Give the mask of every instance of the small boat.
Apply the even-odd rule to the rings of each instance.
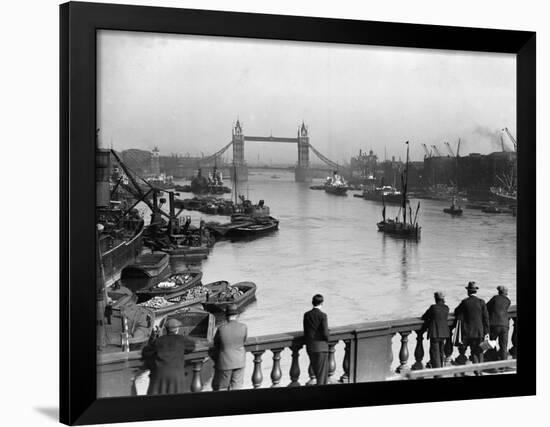
[[[407,140],[407,156],[406,158],[405,169],[401,176],[401,181],[403,190],[402,195],[400,211],[402,215],[402,220],[399,219],[399,212],[395,219],[386,219],[386,207],[384,199],[382,199],[384,203],[382,213],[383,220],[377,223],[378,230],[395,237],[419,240],[421,232],[421,228],[417,221],[420,204],[418,201],[415,215],[413,220],[412,210],[410,203],[407,197],[408,179],[409,151],[409,143]],[[407,220],[407,213],[409,214]]]
[[[178,296],[172,297],[166,297],[158,296],[139,304],[140,306],[145,307],[154,311],[157,317],[161,315],[177,311],[183,308],[200,304],[206,302],[211,296],[228,289],[229,284],[227,281],[219,281],[204,285],[199,285],[189,289],[184,293]]]
[[[456,199],[457,198],[453,197],[451,205],[449,208],[445,208],[444,207],[443,212],[446,213],[453,215],[462,215],[463,211],[461,207],[457,204]]]
[[[183,272],[170,275],[166,280],[157,283],[152,286],[142,290],[137,291],[136,293],[138,297],[138,302],[143,302],[154,297],[159,296],[167,298],[173,298],[183,294],[189,289],[200,284],[202,277],[202,272],[198,270],[192,270],[190,269]]]
[[[138,256],[134,262],[123,269],[122,274],[123,277],[155,277],[159,275],[168,267],[169,261],[169,256],[164,253],[149,253]]]
[[[280,221],[270,216],[269,217],[260,219],[256,219],[254,223],[244,223],[233,228],[226,234],[232,237],[248,237],[266,234],[274,231],[278,229],[279,222]]]
[[[398,237],[419,239],[421,234],[421,227],[416,224],[405,223],[400,221],[396,221],[391,219],[387,219],[377,223],[378,230]]]
[[[281,178],[277,175],[272,175],[271,178],[274,179],[278,179]]]
[[[498,214],[502,213],[502,210],[498,207],[490,205],[491,206],[487,206],[480,210],[484,213]]]
[[[246,305],[250,303],[255,299],[256,285],[252,282],[239,282],[229,286],[225,290],[215,294],[208,299],[203,305],[206,310],[213,313],[220,313],[224,311],[228,305],[235,304],[238,310],[242,311]]]

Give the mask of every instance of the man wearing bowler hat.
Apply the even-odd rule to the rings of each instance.
[[[450,338],[450,330],[448,324],[449,307],[445,303],[445,299],[442,292],[434,292],[435,304],[431,305],[422,317],[423,323],[422,332],[427,330],[430,343],[430,363],[432,368],[438,368],[443,366],[445,357],[444,349],[446,340]]]
[[[150,369],[150,380],[147,393],[148,395],[169,394],[189,392],[189,384],[186,380],[185,369],[185,361],[184,354],[192,352],[195,348],[195,343],[191,338],[179,334],[181,326],[181,324],[176,318],[169,318],[165,324],[166,334],[157,338],[156,340],[148,344],[142,351],[142,357],[147,368]]]
[[[489,330],[489,317],[487,308],[484,301],[476,296],[477,290],[479,289],[475,282],[471,281],[466,288],[468,297],[462,300],[454,312],[456,319],[462,321],[462,343],[465,348],[469,347],[471,359],[473,363],[483,363],[483,354],[480,345],[484,338],[488,338]]]
[[[306,345],[306,349],[316,378],[316,384],[321,385],[326,384],[328,380],[328,354],[329,348],[328,344],[329,338],[329,333],[327,315],[322,310],[322,306],[324,299],[322,295],[317,294],[312,297],[313,308],[305,313],[303,319],[304,337]]]
[[[505,286],[497,286],[498,295],[493,296],[487,304],[488,314],[489,312],[490,334],[490,339],[494,340],[498,338],[499,347],[498,356],[499,360],[506,360],[507,358],[508,335],[509,327],[509,317],[508,312],[511,302],[507,296],[509,292]]]
[[[213,347],[210,354],[215,364],[215,373],[212,385],[213,391],[224,390],[233,390],[242,388],[244,378],[245,356],[245,344],[247,337],[247,326],[237,321],[238,311],[236,304],[229,304],[226,309],[226,313],[227,322],[219,327],[214,337]]]

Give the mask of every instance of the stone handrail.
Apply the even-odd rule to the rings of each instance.
[[[418,317],[382,321],[365,322],[330,328],[329,355],[329,382],[336,382],[334,375],[336,369],[335,346],[339,341],[345,344],[345,353],[342,365],[344,373],[338,382],[357,382],[386,379],[391,373],[390,368],[393,358],[391,339],[396,334],[400,334],[401,345],[398,355],[399,365],[395,371],[402,374],[410,370],[425,369],[422,361],[424,357],[422,325],[423,321]],[[299,386],[300,369],[299,362],[300,351],[304,346],[303,330],[284,333],[249,337],[245,344],[245,349],[254,356],[254,367],[252,377],[253,388],[261,387],[263,381],[262,364],[262,357],[266,351],[272,352],[273,364],[270,376],[273,386],[279,386],[282,378],[280,364],[281,352],[288,348],[293,353],[289,373],[290,381],[289,386]],[[208,347],[203,345],[185,357],[193,365],[193,376],[191,390],[196,392],[202,390],[201,371],[203,364],[208,358]],[[100,356],[98,364],[118,363],[122,360],[132,361],[139,360],[141,356],[140,350]],[[509,316],[513,320],[514,330],[511,337],[512,347],[509,352],[515,357],[517,309],[515,305],[509,308]],[[409,351],[408,346],[408,337],[412,332],[416,332],[416,346],[414,352],[415,363],[408,368]],[[454,361],[458,364],[466,363],[465,350],[459,348],[460,354]],[[316,378],[309,368],[310,383],[314,383]],[[449,362],[453,349],[451,345],[450,351],[446,351],[446,357]],[[449,326],[454,325],[454,316],[449,317]]]

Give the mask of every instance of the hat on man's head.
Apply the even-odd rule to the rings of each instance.
[[[496,287],[497,291],[501,294],[505,294],[505,296],[508,292],[508,290],[506,286],[500,285]]]
[[[178,328],[181,327],[181,322],[178,320],[174,318],[169,318],[165,324],[166,329],[173,330]]]
[[[238,310],[237,305],[233,304],[231,304],[227,306],[225,312],[226,316],[230,316],[237,315],[239,314]]]
[[[438,300],[444,300],[445,297],[443,293],[444,292],[438,291],[434,293],[434,298]]]
[[[479,288],[475,283],[474,281],[470,281],[465,289],[470,290],[474,290],[474,291],[479,289]]]

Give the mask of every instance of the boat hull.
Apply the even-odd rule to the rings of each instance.
[[[167,268],[169,263],[169,256],[164,253],[159,254],[145,254],[138,257],[133,264],[131,264],[122,270],[122,277],[148,277],[150,278],[158,276],[164,272]]]
[[[392,236],[404,238],[408,238],[418,240],[421,235],[421,227],[417,226],[413,226],[399,222],[392,221],[390,222],[382,221],[377,224],[378,230]]]
[[[238,298],[225,301],[211,300],[216,298],[216,295],[210,300],[206,301],[203,305],[204,309],[209,312],[214,313],[220,313],[224,312],[228,305],[235,304],[240,312],[249,304],[255,300],[256,289],[256,285],[252,282],[239,282],[231,286],[236,287],[243,291],[243,294]]]
[[[336,195],[343,196],[347,195],[348,187],[340,186],[325,186],[324,190],[325,190],[326,193]]]
[[[138,297],[138,302],[143,302],[156,296],[161,296],[167,298],[167,299],[176,297],[181,295],[191,288],[200,284],[202,277],[202,272],[193,270],[188,271],[171,275],[170,278],[174,278],[176,276],[184,274],[190,274],[191,276],[189,280],[182,284],[173,288],[158,288],[158,283],[146,289],[138,291],[136,293]]]

